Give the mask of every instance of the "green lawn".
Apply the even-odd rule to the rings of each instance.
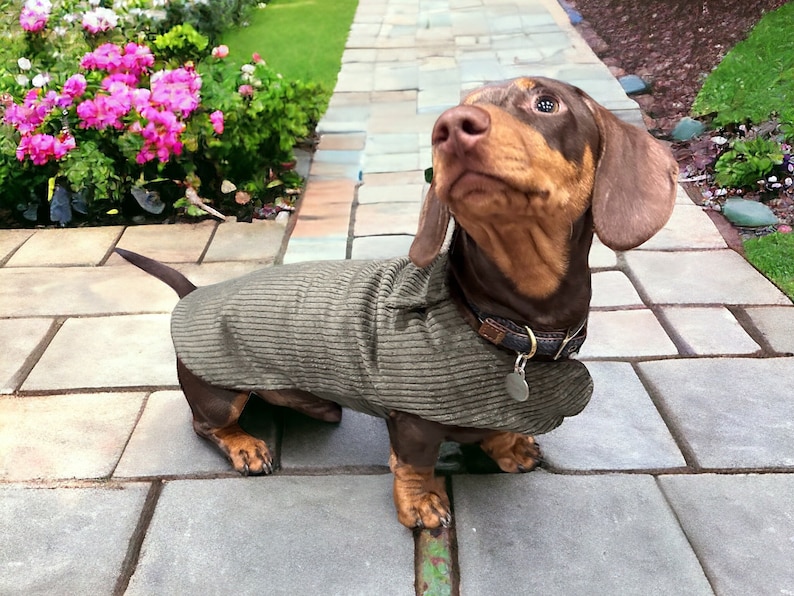
[[[331,91],[335,85],[341,62],[341,58],[356,8],[359,0],[272,0],[263,8],[254,8],[248,26],[224,34],[222,41],[231,48],[229,59],[242,64],[249,61],[253,52],[258,52],[268,63],[286,78],[322,83]]]
[[[778,9],[765,15],[744,40],[731,49],[714,71],[709,74],[693,104],[692,111],[696,116],[716,113],[714,124],[718,126],[749,121],[759,123],[768,119],[771,114],[778,114],[784,122],[794,123],[794,2],[789,2]]]
[[[760,270],[789,296],[794,300],[794,233],[775,233],[758,238],[749,240],[744,243],[746,258]]]

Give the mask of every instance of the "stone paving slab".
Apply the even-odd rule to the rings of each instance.
[[[565,476],[534,472],[528,475],[456,476],[453,480],[462,594],[514,594],[520,585],[520,593],[568,596],[574,594],[612,594],[646,596],[650,594],[712,595],[712,591],[695,555],[653,478],[645,475]]]
[[[236,594],[414,595],[413,539],[410,532],[396,521],[391,495],[391,475],[369,476],[326,476],[304,477],[277,476],[260,478],[175,481],[167,484],[163,490],[143,546],[138,566],[126,594],[179,593],[223,594],[233,586]]]
[[[177,386],[176,361],[170,335],[170,315],[144,314],[66,320],[22,386],[22,391],[60,390],[78,388],[116,388],[149,386],[162,387]]]
[[[766,340],[774,350],[786,354],[794,355],[794,306],[786,307],[757,307],[745,309],[751,320],[761,332]]]
[[[161,224],[127,227],[118,243],[119,247],[135,252],[145,254],[151,258],[166,263],[197,262],[206,249],[208,243],[218,224],[213,220],[206,220],[196,224],[179,224],[179,234],[174,233],[170,226]]]
[[[663,414],[674,433],[685,441],[698,465],[709,469],[794,467],[794,402],[791,398],[791,388],[794,384],[794,358],[753,359],[749,358],[705,358],[638,363],[638,369],[663,406]]]
[[[383,185],[364,184],[358,190],[357,196],[359,205],[373,203],[386,203],[405,202],[412,203],[418,206],[423,199],[426,191],[425,185],[419,184]]]
[[[595,269],[602,268],[614,268],[617,264],[617,254],[603,244],[595,237],[589,254],[589,263],[590,267]]]
[[[95,266],[100,264],[106,257],[112,244],[119,238],[124,228],[119,225],[109,227],[54,229],[37,230],[16,252],[6,263],[5,267],[62,266]]]
[[[351,259],[383,259],[407,255],[414,238],[412,235],[395,235],[383,236],[380,235],[376,236],[355,238],[353,241]]]
[[[693,205],[690,200],[690,205],[682,204],[676,204],[671,217],[667,224],[653,238],[636,248],[640,250],[670,250],[693,249],[703,250],[712,249],[727,249],[726,243],[709,218],[699,206]]]
[[[731,249],[713,251],[671,252],[631,251],[625,253],[625,260],[641,290],[654,304],[736,304],[759,305],[788,305],[792,302],[770,282],[753,268],[739,255]]]
[[[111,594],[119,576],[129,540],[135,529],[149,486],[131,484],[98,488],[37,488],[11,485],[0,487],[0,525],[4,530],[0,535],[0,594]]]
[[[340,424],[331,424],[315,420],[291,411],[285,413],[284,433],[281,452],[281,465],[284,470],[333,470],[338,471],[353,468],[381,468],[382,473],[387,471],[389,455],[389,439],[384,419],[345,409]]]
[[[716,591],[719,595],[778,594],[794,594],[794,500],[794,476],[778,474],[752,475],[718,475],[706,474],[691,476],[662,476],[659,480],[662,489],[674,510]]]
[[[588,336],[580,353],[581,359],[596,358],[628,358],[678,355],[678,351],[652,312],[646,309],[638,310],[594,311],[590,313],[588,324]]]
[[[249,223],[239,222],[228,222],[218,225],[217,229],[210,245],[202,261],[204,263],[253,260],[263,263],[270,263],[274,262],[280,250],[285,233],[285,226],[274,221],[266,220],[255,220]]]
[[[591,307],[628,307],[633,306],[642,307],[644,304],[631,282],[624,273],[617,271],[608,271],[604,272],[597,272],[592,275],[592,292]]]
[[[687,345],[692,355],[705,356],[711,355],[750,354],[758,352],[761,348],[748,334],[729,310],[721,306],[714,307],[671,307],[662,309],[662,313],[669,323]]]
[[[645,470],[684,467],[686,463],[667,427],[630,364],[619,362],[588,362],[587,367],[593,378],[595,388],[590,402],[581,414],[565,420],[561,426],[549,433],[538,438],[545,461],[556,469],[573,470]]]
[[[354,236],[369,236],[379,234],[400,234],[407,235],[414,234],[418,226],[420,208],[420,204],[404,203],[374,203],[359,205],[356,210]]]
[[[183,475],[227,472],[231,470],[229,463],[219,450],[197,435],[192,428],[192,416],[187,402],[181,391],[163,391],[153,393],[148,397],[144,411],[134,430],[114,471],[115,478]]]
[[[0,397],[0,479],[14,481],[41,479],[85,479],[109,477],[119,459],[140,412],[146,394],[136,393],[105,393],[15,397]]]
[[[3,347],[3,355],[0,359],[0,394],[9,394],[14,392],[22,381],[25,367],[34,364],[28,360],[36,349],[48,335],[53,326],[52,319],[0,319],[0,343]]]
[[[129,312],[170,312],[177,301],[176,294],[163,283],[134,267],[129,265],[125,267],[71,268],[53,268],[47,267],[25,268],[0,268],[0,313],[7,317],[40,317],[110,314]]]
[[[0,230],[0,265],[17,249],[21,246],[34,234],[34,230]]]

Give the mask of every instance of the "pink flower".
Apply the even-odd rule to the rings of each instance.
[[[44,165],[52,158],[57,160],[63,157],[76,146],[74,138],[66,132],[57,137],[47,134],[24,135],[20,141],[16,151],[16,156],[19,161],[23,161],[29,156],[34,165]]]
[[[185,119],[198,107],[200,99],[199,92],[201,85],[201,79],[194,71],[183,68],[159,71],[151,75],[151,93],[150,102],[154,105],[170,111],[179,112]]]
[[[219,135],[223,134],[224,128],[224,115],[222,111],[216,110],[209,115],[210,120],[212,124],[214,132]]]
[[[245,97],[252,97],[254,93],[254,90],[252,86],[248,84],[244,84],[239,86],[238,90],[239,94]]]
[[[118,83],[110,88],[111,94],[98,93],[93,100],[85,100],[77,106],[77,114],[82,121],[79,125],[83,128],[94,128],[98,130],[103,130],[110,127],[120,130],[124,128],[122,118],[128,114],[132,107],[132,91],[125,85]]]
[[[20,14],[19,21],[20,25],[25,31],[32,32],[36,32],[40,31],[46,27],[49,18],[52,5],[49,0],[27,0],[24,5]]]
[[[31,89],[26,95],[21,105],[11,102],[6,104],[3,122],[13,127],[24,136],[33,133],[38,126],[42,124],[58,104],[59,96],[53,91],[49,91],[41,98],[41,89]]]
[[[81,96],[85,93],[87,86],[87,82],[84,76],[80,73],[73,75],[64,83],[62,95],[72,100]]]
[[[122,60],[121,50],[115,45],[111,43],[107,43],[101,45],[92,52],[85,54],[81,60],[80,66],[88,70],[99,70],[116,71],[121,68]]]
[[[127,72],[138,75],[143,74],[150,67],[154,64],[155,57],[147,46],[136,44],[131,42],[125,45],[121,63],[121,67]]]
[[[781,233],[790,233],[792,232],[792,228],[790,225],[786,224],[781,224],[777,226],[777,231]]]
[[[86,30],[93,34],[106,31],[115,28],[118,23],[118,17],[114,11],[109,8],[98,7],[93,10],[85,13],[82,22],[82,27]]]
[[[262,63],[266,62],[264,60],[258,52],[254,52],[252,55],[252,59],[254,63]]]
[[[229,50],[228,46],[224,45],[220,45],[212,49],[211,53],[212,57],[220,59],[226,58],[229,54]]]

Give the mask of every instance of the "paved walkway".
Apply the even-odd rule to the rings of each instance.
[[[341,425],[324,425],[282,412],[263,424],[262,406],[246,412],[247,426],[276,445],[282,470],[269,478],[237,478],[222,458],[192,433],[188,408],[178,388],[168,333],[168,313],[176,301],[169,289],[110,255],[117,244],[177,265],[201,285],[274,262],[404,255],[414,230],[423,189],[422,170],[430,165],[429,133],[436,115],[459,100],[460,91],[488,81],[526,74],[548,75],[576,83],[628,120],[641,122],[638,110],[569,24],[555,0],[360,0],[332,105],[320,125],[321,140],[299,216],[286,251],[280,248],[284,230],[273,223],[56,230],[0,231],[0,587],[0,594],[414,594],[448,594],[452,577],[464,595],[523,594],[794,594],[794,306],[725,244],[706,216],[681,193],[669,227],[641,248],[621,255],[596,245],[591,334],[582,354],[597,384],[590,407],[541,440],[548,469],[523,476],[482,475],[479,461],[448,445],[440,466],[453,473],[449,481],[455,510],[454,532],[412,534],[396,522],[391,501],[384,422],[348,411]],[[280,316],[263,305],[262,316]]]

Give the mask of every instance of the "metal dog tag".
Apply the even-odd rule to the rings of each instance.
[[[525,368],[527,359],[525,354],[518,354],[514,367],[514,371],[508,374],[505,379],[505,384],[506,390],[510,398],[519,402],[523,402],[527,400],[529,396],[529,387],[525,379]]]

